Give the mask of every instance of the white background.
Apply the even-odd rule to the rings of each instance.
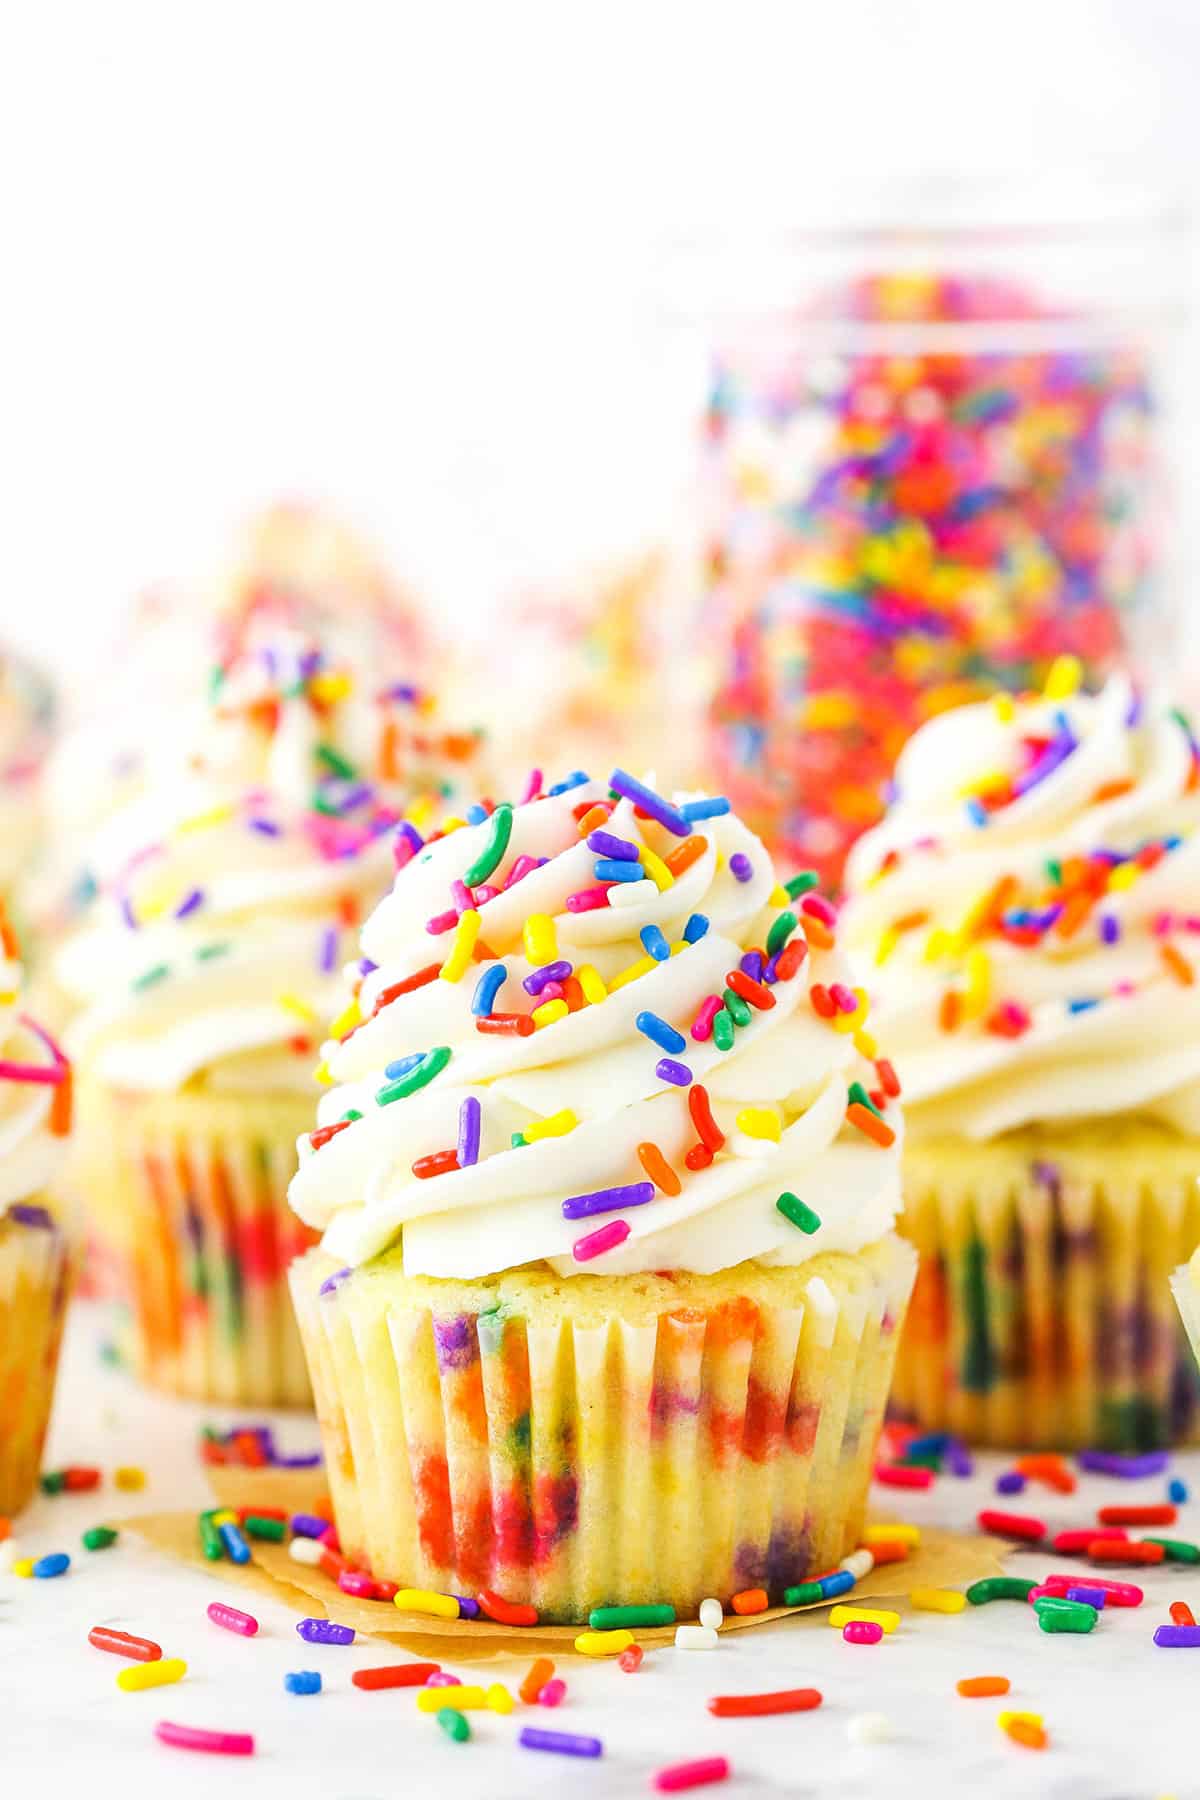
[[[9,3],[0,13],[0,630],[62,665],[84,668],[130,596],[150,581],[207,566],[246,509],[281,492],[328,499],[371,528],[462,630],[523,577],[549,576],[659,530],[687,476],[695,368],[662,318],[663,237],[687,228],[789,222],[850,184],[904,173],[1081,170],[1097,189],[1129,170],[1196,183],[1200,12],[1189,0],[1015,0],[1001,9],[967,0],[796,0],[784,5],[463,5],[255,0],[105,0],[105,4]]]

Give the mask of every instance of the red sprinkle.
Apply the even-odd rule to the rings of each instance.
[[[977,1521],[981,1530],[1003,1536],[1029,1542],[1042,1542],[1048,1533],[1044,1522],[1034,1517],[984,1509],[977,1514]]]
[[[710,1098],[703,1084],[693,1083],[688,1091],[688,1104],[690,1114],[703,1146],[714,1154],[724,1146],[726,1139],[712,1114]]]
[[[892,1064],[889,1059],[881,1058],[875,1061],[875,1068],[879,1082],[885,1094],[892,1098],[900,1097],[901,1091],[901,1084]]]
[[[490,1016],[477,1018],[475,1022],[476,1030],[485,1034],[529,1036],[533,1033],[535,1026],[531,1014],[492,1013]]]
[[[412,1173],[419,1180],[429,1179],[457,1169],[459,1165],[455,1148],[442,1151],[429,1154],[415,1160],[412,1165]]]
[[[372,1016],[401,996],[419,989],[435,980],[440,972],[441,962],[434,962],[407,978],[380,991],[375,1000]]]
[[[764,1011],[774,1008],[776,1004],[775,996],[766,985],[755,980],[739,968],[726,973],[726,983],[730,989],[754,1008]]]
[[[310,1135],[310,1145],[312,1150],[316,1151],[338,1134],[348,1128],[352,1120],[342,1120],[316,1129]]]
[[[1163,1545],[1146,1542],[1133,1542],[1123,1539],[1097,1536],[1090,1545],[1087,1552],[1089,1560],[1103,1563],[1154,1564],[1161,1563],[1165,1557]]]
[[[1058,1554],[1085,1554],[1098,1535],[1094,1528],[1064,1530],[1056,1534],[1052,1540],[1052,1547]],[[1114,1539],[1123,1539],[1128,1535],[1124,1532],[1115,1530],[1107,1535]]]
[[[156,1642],[102,1626],[95,1626],[88,1632],[88,1640],[93,1647],[138,1661],[146,1662],[161,1661],[162,1649]]]
[[[1169,1610],[1171,1619],[1174,1624],[1193,1628],[1196,1622],[1191,1607],[1185,1602],[1180,1601],[1172,1603]]]
[[[390,1665],[354,1670],[351,1676],[352,1684],[363,1690],[376,1690],[402,1687],[423,1686],[430,1675],[441,1672],[440,1665],[432,1662],[416,1662],[406,1664]]]
[[[100,1486],[101,1474],[99,1468],[78,1466],[68,1466],[63,1473],[65,1491],[90,1491]]]
[[[707,1703],[708,1712],[717,1717],[756,1717],[815,1709],[822,1704],[823,1696],[820,1691],[813,1688],[799,1688],[749,1695],[721,1695],[710,1698]]]
[[[777,979],[788,980],[795,976],[809,953],[806,939],[798,935],[791,939],[779,955],[775,964]]]
[[[1173,1524],[1177,1517],[1177,1509],[1172,1503],[1143,1505],[1111,1505],[1100,1508],[1097,1515],[1100,1525],[1118,1527]]]
[[[914,1489],[928,1489],[933,1483],[934,1476],[931,1469],[893,1464],[885,1464],[877,1463],[874,1468],[874,1480],[884,1485]]]
[[[538,1612],[533,1606],[509,1602],[488,1589],[478,1592],[476,1598],[481,1611],[495,1622],[516,1626],[531,1626],[538,1624]]]
[[[629,1673],[636,1672],[640,1667],[644,1657],[643,1647],[636,1642],[620,1654],[618,1658],[618,1666],[625,1672]]]

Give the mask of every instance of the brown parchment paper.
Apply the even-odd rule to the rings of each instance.
[[[207,1561],[200,1550],[195,1513],[146,1514],[119,1523],[119,1527],[187,1565],[204,1570],[227,1586],[273,1599],[302,1616],[330,1617],[360,1633],[388,1640],[421,1657],[482,1661],[520,1651],[570,1653],[581,1626],[506,1627],[487,1620],[443,1620],[399,1612],[389,1603],[361,1600],[343,1593],[322,1570],[292,1561],[285,1545],[251,1540],[252,1561],[246,1565]],[[921,1542],[902,1563],[884,1565],[859,1581],[848,1601],[902,1599],[916,1587],[962,1588],[1001,1571],[1000,1558],[1009,1547],[992,1537],[922,1528]],[[306,1511],[324,1490],[320,1472],[215,1468],[209,1471],[216,1504],[234,1507],[260,1505]],[[800,1608],[779,1606],[752,1616],[726,1615],[723,1632],[750,1628],[798,1613],[822,1613],[834,1600]],[[637,1641],[650,1646],[672,1642],[674,1626],[636,1631]]]

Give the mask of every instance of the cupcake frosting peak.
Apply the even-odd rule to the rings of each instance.
[[[850,858],[843,936],[875,1001],[877,1022],[904,1065],[909,1126],[924,1134],[988,1138],[1015,1127],[1122,1113],[1152,1115],[1186,1132],[1200,1131],[1200,750],[1186,716],[1160,694],[1141,694],[1120,674],[1095,695],[1080,691],[1074,664],[1058,663],[1043,694],[1015,700],[1007,696],[944,713],[919,730],[898,761],[894,802],[886,821],[860,839]]]
[[[401,827],[395,885],[364,926],[354,997],[325,1050],[319,1128],[302,1140],[291,1203],[341,1260],[355,1265],[401,1241],[406,1273],[465,1279],[546,1261],[561,1275],[683,1269],[705,1274],[749,1260],[795,1264],[822,1250],[856,1250],[886,1233],[899,1207],[897,1079],[867,1032],[866,1007],[836,944],[835,914],[806,875],[781,888],[765,848],[719,797],[667,798],[619,769],[604,783],[578,773],[544,791],[535,771],[520,802],[472,807],[465,824],[426,841]]]
[[[71,1077],[68,1062],[52,1037],[21,1010],[23,973],[17,941],[0,906],[0,1215],[26,1216],[26,1223],[49,1223],[49,1214],[25,1203],[45,1192],[59,1170],[71,1121]]]

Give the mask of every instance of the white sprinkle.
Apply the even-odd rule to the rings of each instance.
[[[885,1714],[878,1712],[854,1714],[847,1722],[847,1735],[851,1743],[857,1745],[869,1745],[888,1741],[892,1735],[892,1726],[890,1718]]]
[[[608,890],[608,900],[610,907],[633,907],[657,899],[659,890],[651,879],[633,882],[618,882]]]
[[[703,1627],[718,1631],[723,1623],[723,1609],[720,1601],[711,1597],[703,1600],[700,1605],[699,1612],[699,1623]]]
[[[324,1549],[318,1540],[301,1536],[291,1538],[288,1547],[288,1553],[291,1559],[303,1564],[316,1567],[320,1564]]]
[[[675,1647],[684,1650],[706,1650],[715,1649],[719,1643],[717,1630],[705,1625],[679,1625],[675,1635]]]
[[[857,1581],[861,1580],[874,1569],[874,1558],[870,1549],[859,1549],[847,1556],[837,1565],[839,1569],[852,1573]]]

